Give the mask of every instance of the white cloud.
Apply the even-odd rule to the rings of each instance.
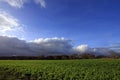
[[[86,44],[82,44],[84,45],[79,45],[79,46],[75,48],[75,52],[80,54],[84,53],[88,53],[93,54],[97,56],[98,55],[109,55],[111,50],[112,49],[106,48],[102,47],[104,48],[91,48]]]
[[[15,29],[18,28],[20,24],[17,22],[19,21],[7,13],[5,12],[0,12],[0,31],[3,32],[10,31]]]
[[[9,4],[11,6],[17,8],[21,8],[25,5],[24,4],[28,2],[30,0],[0,0],[1,2],[5,2]],[[35,3],[40,5],[41,7],[46,8],[46,4],[45,0],[34,0]]]
[[[0,11],[0,35],[15,36],[15,35],[21,34],[21,31],[22,33],[25,31],[23,30],[22,24],[19,23],[18,19],[15,18],[8,13],[7,12],[3,11],[2,10]],[[12,34],[10,35],[10,34]],[[14,35],[14,34],[16,34]]]
[[[83,53],[89,50],[90,49],[88,45],[84,44],[82,45],[80,45],[77,47],[76,48],[77,51]]]
[[[35,1],[38,5],[39,3],[41,7],[46,8],[46,4],[45,0],[35,0]]]
[[[26,1],[27,0],[0,0],[0,1],[5,2],[7,2],[10,6],[18,8],[24,7],[23,6]]]

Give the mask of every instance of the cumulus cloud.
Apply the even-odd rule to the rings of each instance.
[[[45,8],[46,7],[46,3],[45,0],[35,0],[35,1],[38,5],[39,3],[41,7]]]
[[[28,2],[28,0],[0,0],[2,2],[8,3],[10,6],[17,8],[21,8],[25,5],[24,4]],[[41,7],[45,8],[46,7],[46,3],[45,0],[34,0],[35,3],[40,5]]]
[[[77,47],[76,48],[77,51],[82,53],[86,52],[90,50],[89,46],[85,44],[81,45],[80,45]]]
[[[95,56],[101,55],[105,55],[103,56],[110,55],[111,50],[112,51],[110,48],[104,47],[106,48],[103,47],[99,48],[101,47],[95,48],[91,48],[86,44],[82,44],[84,45],[79,45],[79,46],[75,48],[75,52],[79,54],[87,53],[97,55]]]

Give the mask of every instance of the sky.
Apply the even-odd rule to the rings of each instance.
[[[43,39],[50,38],[52,39],[56,37],[61,39],[63,38],[72,40],[73,43],[75,47],[80,45],[83,44],[89,45],[91,47],[107,47],[114,43],[119,43],[120,41],[120,36],[119,38],[120,30],[120,1],[118,0],[0,0],[0,35],[3,36],[3,35],[8,36],[15,36],[18,38],[23,39],[27,41],[35,40],[40,38]]]

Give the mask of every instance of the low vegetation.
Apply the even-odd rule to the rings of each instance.
[[[81,60],[0,60],[0,80],[119,80],[120,78],[120,60],[118,59],[83,59]]]

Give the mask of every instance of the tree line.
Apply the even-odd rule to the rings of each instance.
[[[74,59],[93,59],[106,58],[116,58],[114,59],[120,58],[120,54],[115,52],[111,52],[110,55],[105,55],[107,56],[103,55],[97,55],[97,56],[91,53],[76,54],[66,55],[52,55],[46,56],[42,55],[38,56],[0,56],[0,60],[61,60]]]

